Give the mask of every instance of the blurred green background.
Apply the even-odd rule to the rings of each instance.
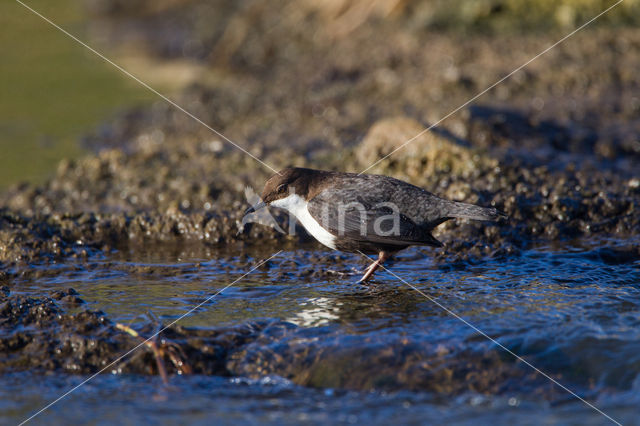
[[[15,1],[2,1],[0,5],[0,54],[3,64],[0,70],[0,188],[24,180],[38,182],[44,180],[54,169],[60,159],[83,154],[78,138],[124,106],[151,102],[153,95]],[[28,0],[27,4],[84,41],[87,23],[81,2],[68,0]]]

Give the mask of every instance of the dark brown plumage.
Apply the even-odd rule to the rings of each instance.
[[[388,176],[333,172],[301,168],[286,168],[270,178],[265,185],[262,195],[263,204],[256,206],[273,205],[289,210],[315,238],[331,248],[344,251],[379,254],[379,259],[369,268],[361,281],[366,281],[380,264],[394,253],[412,245],[443,246],[430,233],[435,227],[451,218],[465,218],[477,220],[497,220],[507,216],[493,208],[486,208],[441,198],[421,188]]]

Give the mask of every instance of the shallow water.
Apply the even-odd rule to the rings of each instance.
[[[428,249],[408,249],[389,265],[390,270],[425,294],[421,294],[388,272],[380,272],[371,287],[356,285],[357,276],[326,272],[331,268],[346,273],[365,264],[357,255],[336,255],[309,245],[297,251],[285,251],[180,321],[183,325],[204,328],[241,324],[249,320],[274,321],[264,332],[264,339],[251,345],[238,362],[251,377],[255,376],[254,364],[274,352],[295,367],[276,367],[300,385],[273,374],[259,380],[237,377],[171,376],[171,389],[164,389],[158,377],[100,375],[36,419],[43,423],[145,421],[159,422],[211,422],[290,423],[302,421],[360,423],[445,421],[449,423],[492,422],[605,424],[607,419],[512,356],[452,314],[456,314],[625,425],[637,422],[640,384],[640,260],[631,241],[606,241],[585,244],[568,243],[553,247],[536,247],[516,257],[489,260],[473,265],[435,264]],[[271,254],[254,250],[158,250],[143,256],[138,248],[83,262],[34,266],[44,272],[36,279],[22,279],[11,291],[27,293],[73,287],[92,309],[103,310],[111,320],[138,326],[149,322],[148,310],[167,324],[244,274],[256,260]],[[14,373],[0,377],[0,422],[18,422],[83,379],[79,376]],[[302,360],[295,354],[306,353]]]
[[[198,376],[173,378],[171,391],[163,391],[159,378],[135,377],[122,377],[105,375],[97,378],[35,419],[32,424],[57,424],[82,423],[105,424],[210,424],[214,421],[218,424],[297,424],[301,422],[349,424],[388,424],[392,422],[403,424],[443,423],[450,424],[487,424],[496,422],[526,424],[574,424],[595,425],[608,423],[583,404],[576,401],[554,406],[525,398],[466,395],[441,401],[427,394],[406,391],[391,393],[323,390],[300,387],[278,378],[267,378],[258,381]],[[2,378],[0,419],[10,424],[25,417],[36,407],[45,404],[81,381],[78,377],[58,376],[43,378],[23,374]],[[608,412],[616,414],[618,419],[626,424],[633,424],[638,412],[633,407],[633,396],[625,395],[603,401]]]

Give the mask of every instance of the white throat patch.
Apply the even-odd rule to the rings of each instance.
[[[314,238],[324,245],[332,249],[336,249],[335,242],[336,237],[321,226],[313,217],[309,212],[307,207],[309,203],[297,194],[292,194],[284,198],[271,202],[270,205],[287,210],[293,215]]]

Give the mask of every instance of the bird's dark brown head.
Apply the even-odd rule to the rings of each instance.
[[[275,201],[282,199],[294,194],[306,200],[313,198],[319,192],[324,188],[324,184],[328,181],[325,178],[331,175],[331,172],[304,168],[288,167],[275,174],[269,178],[264,187],[261,197],[261,201],[257,204],[248,208],[245,214],[253,212],[261,209]]]
[[[289,167],[282,170],[278,173],[269,178],[265,185],[261,196],[262,200],[265,204],[269,204],[274,201],[288,196],[292,194],[296,194],[306,199],[309,191],[309,182],[312,176],[317,171],[310,169]]]

